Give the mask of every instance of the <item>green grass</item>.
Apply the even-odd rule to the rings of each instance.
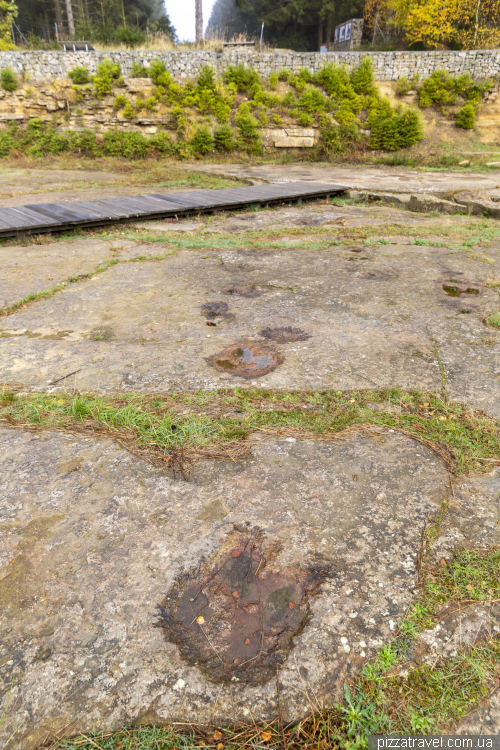
[[[500,312],[498,312],[490,315],[487,320],[489,326],[499,329],[500,329]]]
[[[179,451],[183,450],[186,461],[203,455],[204,451],[220,453],[220,458],[227,458],[227,451],[246,451],[246,439],[255,431],[329,440],[343,430],[367,425],[388,429],[399,430],[424,442],[438,452],[456,473],[487,470],[500,461],[500,425],[493,419],[447,400],[444,395],[395,388],[349,392],[331,391],[311,392],[305,391],[283,392],[254,389],[237,389],[154,397],[135,394],[105,396],[88,393],[58,394],[33,393],[16,394],[6,387],[0,394],[0,421],[46,429],[68,429],[78,431],[106,432],[130,441],[139,449],[148,451],[162,461],[174,462]],[[373,409],[372,404],[385,404],[386,410]],[[395,405],[401,409],[399,414],[389,410]],[[181,405],[187,413],[177,414]]]

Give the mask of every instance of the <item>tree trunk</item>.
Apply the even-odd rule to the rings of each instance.
[[[74,36],[75,32],[75,28],[71,0],[65,0],[66,4],[67,17],[69,34]]]
[[[54,6],[56,22],[58,27],[59,34],[62,34],[63,28],[63,21],[61,7],[60,0],[54,0]]]
[[[320,17],[318,24],[318,50],[319,52],[321,46],[323,43],[323,21]]]
[[[195,0],[196,6],[196,42],[203,42],[203,25],[202,4],[202,0]]]

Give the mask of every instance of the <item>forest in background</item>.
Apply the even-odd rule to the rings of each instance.
[[[228,37],[240,34],[256,39],[260,36],[261,23],[265,23],[264,36],[267,43],[282,48],[300,51],[318,51],[321,44],[332,42],[335,26],[352,18],[365,18],[364,34],[366,50],[372,48],[371,43],[376,17],[382,32],[377,39],[377,48],[382,50],[409,49],[417,50],[494,48],[500,46],[500,0],[433,0],[243,0],[239,2],[232,0],[216,0],[207,28],[207,36]]]
[[[8,40],[11,36],[11,21],[14,21],[14,34],[16,42],[24,46],[31,46],[35,48],[59,48],[56,37],[56,23],[59,39],[78,39],[106,44],[115,43],[133,48],[144,44],[149,36],[159,34],[173,42],[177,41],[175,30],[166,11],[164,0],[14,0],[0,0],[0,38],[3,20],[7,33],[2,36]]]

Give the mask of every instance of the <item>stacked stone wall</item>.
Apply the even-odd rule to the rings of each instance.
[[[352,51],[323,53],[282,51],[259,53],[241,50],[235,50],[224,52],[187,50],[171,51],[115,51],[109,52],[20,51],[0,52],[0,68],[9,67],[28,81],[49,83],[54,80],[68,78],[68,71],[77,66],[85,66],[94,74],[99,61],[107,57],[120,64],[124,76],[128,76],[134,62],[147,65],[153,60],[163,60],[174,78],[179,81],[195,78],[204,64],[211,64],[221,75],[227,66],[242,63],[251,67],[265,77],[284,68],[296,71],[305,66],[314,73],[330,62],[355,67],[365,55],[370,57],[373,63],[375,79],[379,81],[394,81],[402,76],[411,77],[417,73],[423,78],[429,76],[434,70],[445,69],[454,75],[469,72],[475,80],[500,74],[500,49],[485,50],[418,52],[368,52]]]

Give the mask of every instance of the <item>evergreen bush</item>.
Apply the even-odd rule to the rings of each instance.
[[[214,143],[217,151],[226,152],[234,151],[237,146],[232,127],[228,124],[223,124],[214,132]]]
[[[68,76],[72,79],[75,84],[80,85],[86,84],[90,82],[90,74],[87,68],[82,66],[74,68],[68,72]]]
[[[0,73],[0,82],[3,89],[7,91],[11,92],[17,89],[18,85],[18,79],[14,72],[9,68],[3,68]]]
[[[455,124],[456,124],[456,127],[463,129],[474,129],[476,122],[476,111],[472,103],[467,103],[458,111]]]

